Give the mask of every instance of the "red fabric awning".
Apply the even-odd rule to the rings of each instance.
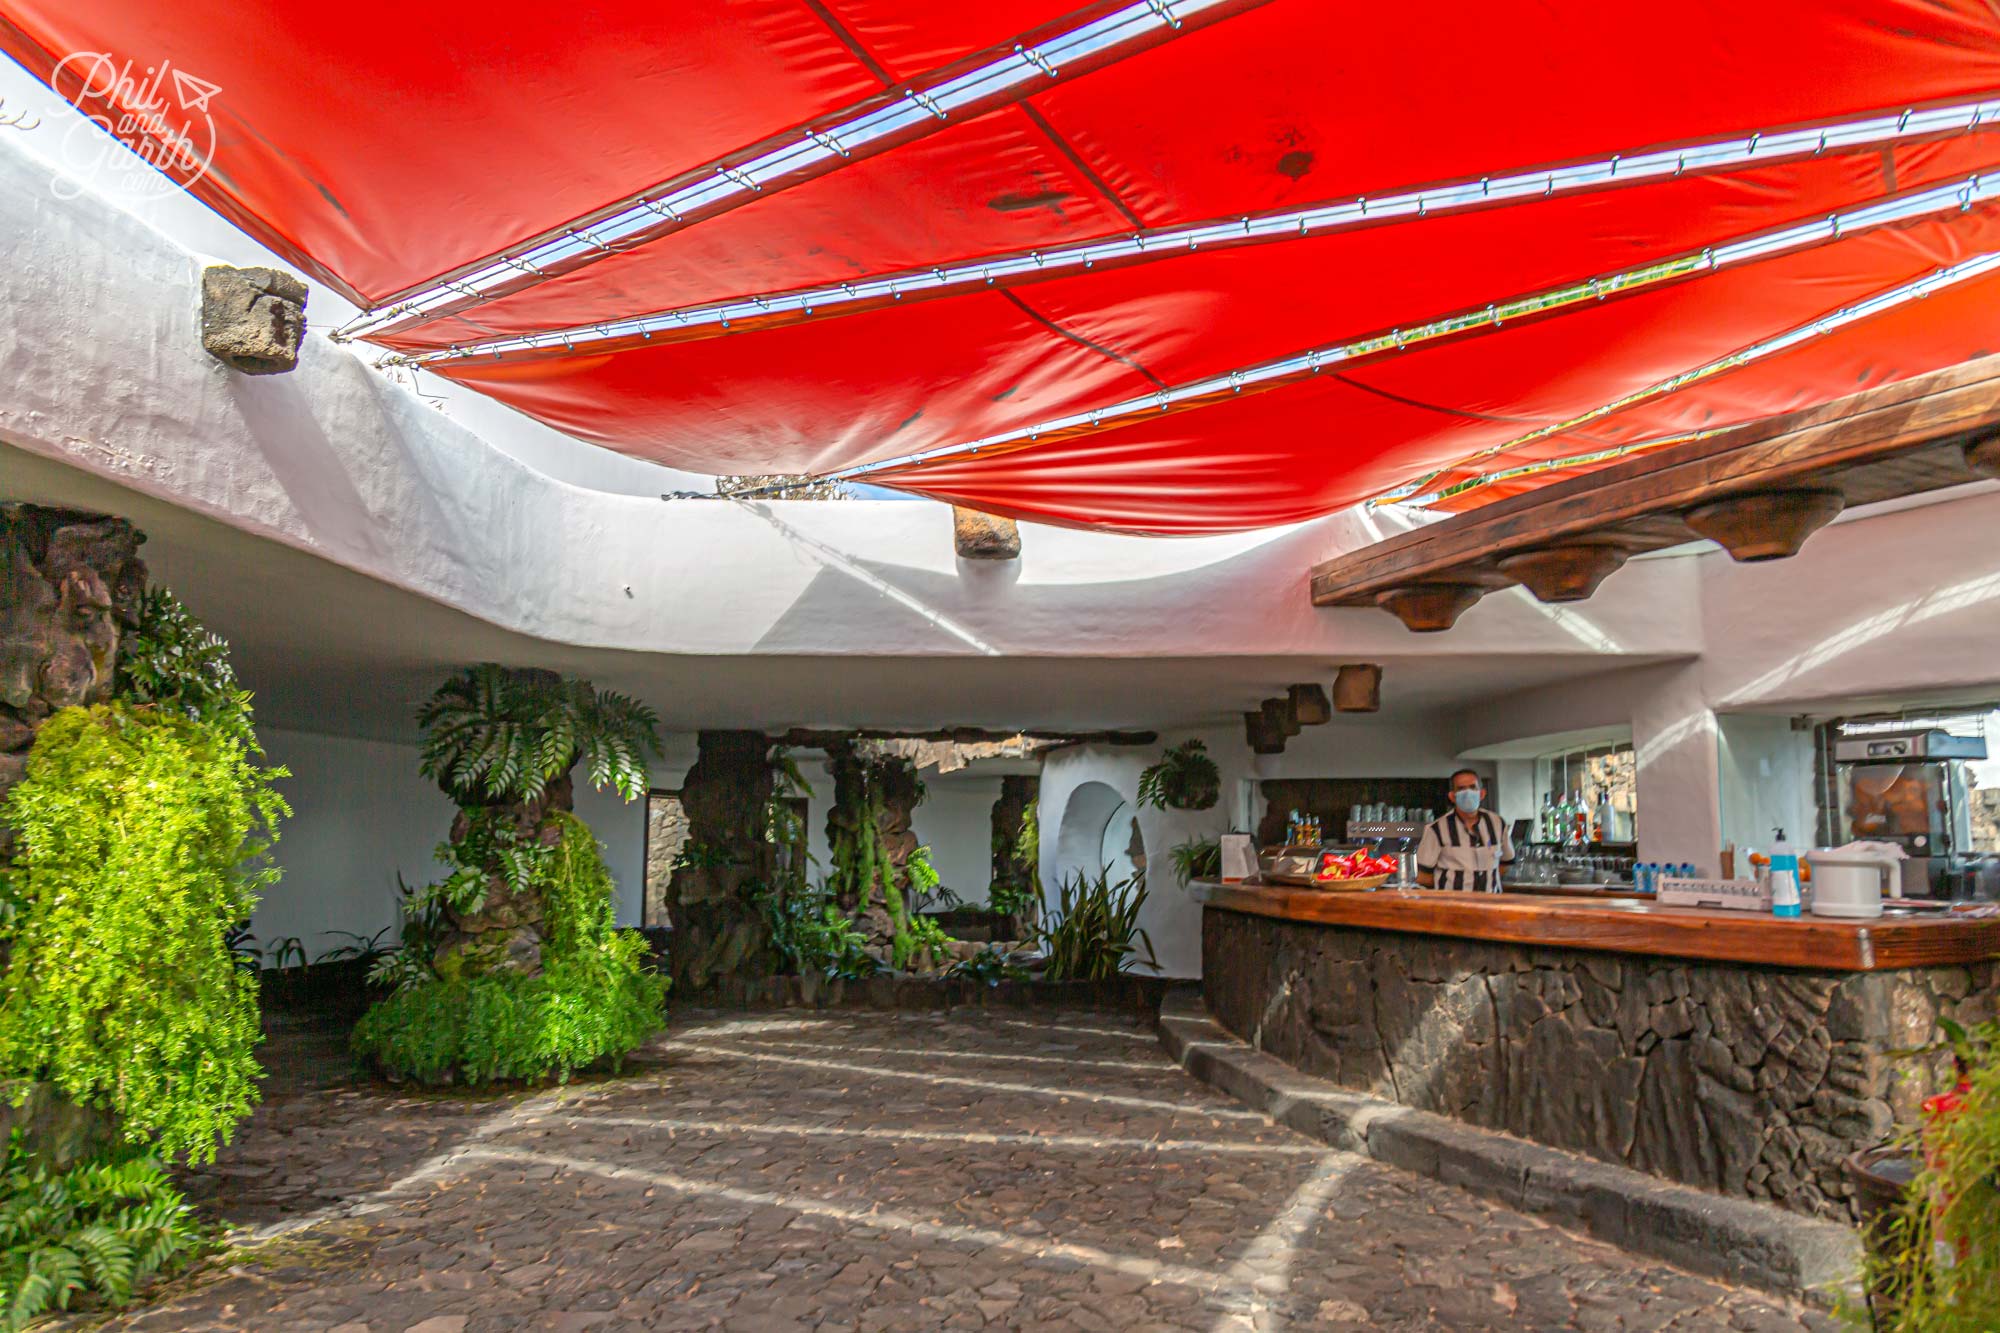
[[[529,260],[487,299],[441,297],[441,314],[399,317],[374,336],[404,353],[473,348],[430,367],[587,440],[696,471],[822,472],[962,445],[1283,357],[1657,261],[2000,167],[2000,141],[1988,130],[1868,143],[1597,186],[1320,232],[1146,252],[929,291],[924,274],[1091,242],[1637,154],[2000,96],[2000,18],[1980,0],[1775,0],[1643,8],[1560,0],[1532,11],[1480,5],[1354,8],[1303,0],[1175,0],[1165,7],[927,0],[587,0],[575,6],[254,7],[241,0],[0,0],[0,45],[65,92],[64,56],[98,51],[143,70],[165,62],[213,84],[214,153],[193,191],[316,277],[365,304],[427,298],[445,276],[478,287],[497,259],[603,225],[681,181],[724,180],[776,146],[828,135],[847,157],[740,186],[725,204],[542,270]],[[1343,369],[1345,375],[931,463],[900,463],[870,479],[1023,516],[1147,532],[1211,531],[1302,519],[1388,488],[1982,250],[1987,210],[1977,207]],[[1537,440],[1521,457],[1566,457],[1593,439],[1641,440],[1667,417],[1774,412],[1852,391],[1848,363],[1807,349],[1581,431]],[[982,70],[1117,21],[1124,45],[989,89],[963,116],[933,107],[871,149],[850,128]],[[1916,374],[1990,341],[1935,321],[1936,297],[1869,324],[1898,340],[1883,359]],[[787,308],[785,293],[917,274],[892,294]],[[643,335],[604,337],[592,326],[674,310]],[[479,350],[485,340],[541,333],[541,349]],[[686,312],[728,300],[747,304],[726,323]]]
[[[1524,446],[1447,471],[1425,483],[1425,492],[1440,492],[1475,481],[1482,483],[1432,502],[1432,507],[1459,512],[1524,492],[1553,480],[1612,465],[1616,457],[1530,475],[1493,477],[1509,470],[1728,428],[1817,405],[1833,388],[1847,394],[1876,388],[1963,361],[2000,354],[2000,273],[1992,273],[1861,321],[1789,350],[1591,421],[1576,430],[1550,435]]]
[[[1951,219],[1867,234],[1825,247],[1426,349],[1387,353],[1349,369],[1128,426],[992,454],[946,459],[885,474],[895,484],[946,500],[1016,517],[1145,533],[1191,534],[1301,521],[1382,493],[1407,480],[1724,356],[1765,336],[1972,254],[2000,248],[2000,205]],[[1802,355],[1788,367],[1741,371],[1733,388],[1738,419],[1754,419],[1862,389],[1850,357]],[[1939,325],[1896,366],[1904,375],[1970,358],[1993,346],[1990,318]],[[1645,438],[1644,413],[1596,424],[1567,438],[1562,454]],[[1901,309],[1906,320],[1925,310],[1934,297]],[[1869,325],[1851,326],[1851,339],[1866,338]],[[1719,378],[1700,395],[1717,392],[1729,381]]]

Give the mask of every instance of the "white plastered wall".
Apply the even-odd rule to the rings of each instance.
[[[987,900],[991,877],[991,810],[1000,793],[1000,778],[968,772],[942,773],[925,773],[926,797],[913,814],[912,827],[920,843],[929,846],[942,885],[957,894],[968,905],[983,905]]]
[[[442,874],[432,852],[448,835],[455,808],[434,784],[418,774],[419,752],[412,746],[259,727],[268,763],[285,766],[292,775],[278,784],[293,812],[283,823],[273,859],[283,873],[252,915],[252,931],[262,948],[296,937],[310,959],[352,941],[346,935],[372,936],[383,928],[398,926],[398,876],[413,887],[432,882]],[[620,925],[638,924],[642,886],[643,804],[584,786],[577,791],[575,809],[599,839],[618,891],[615,917]],[[668,747],[671,756],[684,738],[674,737]]]

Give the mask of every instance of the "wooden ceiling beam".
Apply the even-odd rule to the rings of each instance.
[[[1445,591],[1464,590],[1451,600],[1460,612],[1485,592],[1520,581],[1554,600],[1574,600],[1589,593],[1629,555],[1701,539],[1698,527],[1729,539],[1739,559],[1784,556],[1841,509],[1974,481],[1993,474],[2000,431],[2000,356],[1982,359],[1646,454],[1436,522],[1322,563],[1312,570],[1311,596],[1317,606],[1383,606],[1400,614],[1412,629],[1446,629],[1457,614],[1434,614]],[[1574,548],[1609,548],[1621,557],[1581,561]],[[1769,527],[1781,520],[1795,526],[1782,534]]]

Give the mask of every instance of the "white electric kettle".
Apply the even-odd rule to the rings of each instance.
[[[1811,869],[1812,915],[1839,918],[1877,918],[1883,915],[1883,890],[1886,883],[1892,897],[1901,898],[1901,875],[1893,849],[1850,847],[1809,851],[1806,856]]]

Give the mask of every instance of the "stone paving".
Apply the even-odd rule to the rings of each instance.
[[[336,1080],[337,1060],[308,1061],[302,1090],[272,1097],[215,1166],[192,1173],[188,1186],[205,1211],[267,1238],[183,1278],[106,1327],[149,1330],[282,1329],[308,1333],[483,1333],[487,1330],[1033,1330],[1836,1329],[1833,1318],[1687,1275],[1488,1204],[1447,1186],[1311,1143],[1197,1085],[1166,1060],[1148,1029],[1124,1014],[982,1011],[945,1015],[789,1014],[686,1016],[622,1076],[528,1094],[449,1099]]]

